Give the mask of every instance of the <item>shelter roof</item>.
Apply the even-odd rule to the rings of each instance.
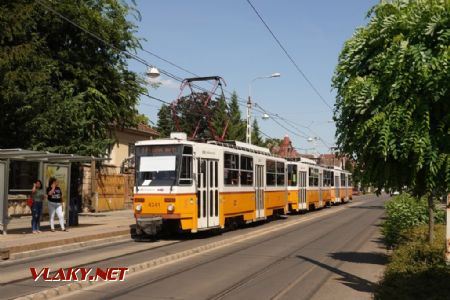
[[[12,149],[0,149],[0,160],[4,159],[19,160],[38,161],[66,163],[75,162],[85,162],[94,161],[109,160],[109,158],[102,158],[91,156],[84,156],[73,154],[66,154],[52,153],[47,151],[43,151],[27,150],[19,148]]]

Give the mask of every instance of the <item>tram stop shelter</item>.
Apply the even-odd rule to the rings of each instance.
[[[43,151],[26,150],[18,148],[16,149],[0,149],[0,224],[2,228],[3,234],[7,234],[7,228],[12,216],[26,215],[31,213],[30,209],[26,206],[26,200],[31,191],[33,182],[37,179],[42,180],[44,190],[50,177],[55,177],[58,181],[63,194],[63,206],[66,225],[70,225],[69,216],[78,211],[72,206],[71,195],[71,167],[72,163],[90,162],[95,167],[95,161],[109,160],[106,158],[101,158],[90,156],[83,156],[71,154],[60,154]],[[43,213],[47,213],[45,204]]]

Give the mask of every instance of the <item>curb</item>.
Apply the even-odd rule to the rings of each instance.
[[[59,246],[51,247],[52,251],[61,252],[80,249],[87,247],[91,247],[101,245],[106,245],[112,243],[118,242],[130,237],[129,231],[125,234],[113,235],[100,239],[94,239],[88,240],[81,242],[77,242],[69,243]],[[44,247],[39,249],[35,249],[28,251],[21,252],[15,253],[10,254],[9,261],[14,260],[22,259],[32,257],[37,257],[41,254],[42,256],[42,249],[46,249]]]
[[[79,244],[88,243],[91,241],[100,240],[118,236],[129,235],[131,230],[128,228],[126,229],[122,229],[120,230],[81,236],[49,241],[42,242],[31,244],[18,246],[14,246],[2,249],[2,251],[9,251],[9,258],[24,258],[33,255],[36,251],[51,247],[53,248],[57,247],[61,247],[63,249],[68,247],[72,248],[73,244]]]
[[[128,266],[128,276],[142,271],[147,271],[160,266],[179,261],[186,258],[201,254],[208,251],[211,251],[235,242],[240,242],[258,237],[311,220],[320,217],[335,213],[352,206],[357,203],[351,203],[351,204],[332,210],[324,210],[320,215],[316,214],[281,224],[276,225],[271,228],[262,228],[252,232],[247,233],[219,241],[197,247],[151,260],[139,264]],[[66,295],[73,292],[80,291],[86,288],[107,283],[102,281],[82,281],[80,282],[75,282],[52,288],[36,293],[16,298],[22,300],[49,299]]]

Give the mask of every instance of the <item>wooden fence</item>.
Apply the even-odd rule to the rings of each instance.
[[[118,210],[129,208],[132,201],[132,193],[134,177],[129,174],[116,174],[112,175],[97,175],[96,186],[97,193],[98,195],[98,199],[94,205],[94,210],[97,212],[105,211]]]

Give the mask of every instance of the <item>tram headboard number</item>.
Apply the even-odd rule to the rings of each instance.
[[[149,207],[160,207],[160,203],[158,202],[149,202]]]

